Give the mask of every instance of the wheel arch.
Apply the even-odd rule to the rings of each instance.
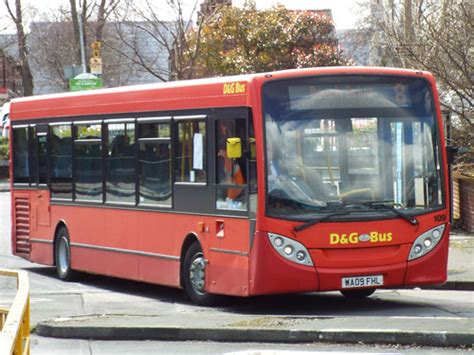
[[[180,278],[179,282],[181,287],[184,288],[183,270],[184,266],[184,262],[186,253],[189,248],[194,242],[198,242],[200,245],[202,250],[202,245],[199,239],[195,233],[191,232],[186,236],[183,243],[181,248],[180,259]]]

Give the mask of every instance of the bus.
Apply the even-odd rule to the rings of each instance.
[[[377,289],[439,284],[446,282],[450,222],[447,159],[438,94],[433,76],[428,72],[391,68],[353,67],[333,67],[288,70],[268,73],[152,84],[14,99],[11,104],[11,159],[12,253],[36,263],[55,266],[60,279],[67,281],[84,272],[183,288],[194,303],[211,305],[222,295],[245,296],[306,292],[339,291],[347,297],[368,297]]]

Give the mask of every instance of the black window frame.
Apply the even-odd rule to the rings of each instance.
[[[205,215],[247,217],[251,214],[249,195],[249,177],[250,167],[248,158],[246,164],[245,185],[243,185],[248,203],[246,210],[224,210],[216,208],[215,198],[216,194],[215,148],[214,123],[216,117],[236,117],[231,114],[238,112],[239,118],[245,118],[247,135],[249,138],[249,128],[252,123],[252,108],[247,106],[231,107],[160,111],[103,115],[77,116],[70,116],[53,119],[45,118],[23,123],[12,124],[12,129],[26,128],[28,137],[31,131],[40,126],[47,127],[47,141],[48,183],[39,185],[30,181],[23,183],[14,182],[14,187],[33,190],[49,188],[50,194],[51,205],[87,206],[133,210],[158,211],[184,213],[197,213]],[[169,144],[169,153],[171,168],[170,182],[171,204],[156,204],[140,203],[139,176],[139,129],[140,125],[149,122],[161,122],[169,124],[169,137],[150,137],[149,142],[154,141]],[[113,122],[120,123],[134,122],[135,126],[135,201],[125,204],[118,201],[106,201],[106,137],[108,124]],[[77,127],[92,124],[101,125],[100,143],[98,136],[96,143],[100,145],[102,153],[100,157],[101,169],[100,173],[102,190],[101,194],[102,198],[91,200],[82,198],[77,192],[78,174],[76,160],[76,149],[77,141],[85,138],[79,136]],[[202,122],[200,132],[205,133],[203,162],[205,170],[206,182],[180,182],[175,179],[176,169],[178,125],[185,120],[196,120]],[[51,189],[52,183],[52,129],[56,126],[68,126],[70,130],[70,140],[66,142],[70,149],[70,158],[68,158],[70,169],[70,185],[65,188],[66,193],[62,196],[54,196]],[[186,200],[186,191],[201,191],[195,197],[192,192],[189,196],[190,200]],[[201,187],[207,191],[209,199],[202,194]],[[248,147],[248,142],[242,142],[246,151]],[[179,196],[180,204],[174,203]],[[31,155],[28,147],[28,155]]]
[[[102,150],[103,154],[102,160],[103,182],[103,203],[109,205],[115,205],[136,206],[137,202],[137,172],[136,168],[137,152],[136,148],[137,142],[137,122],[135,118],[115,118],[113,119],[104,119],[102,122]],[[113,143],[108,141],[109,135],[109,124],[133,124],[134,136],[133,159],[135,160],[133,181],[134,187],[134,192],[132,201],[115,201],[107,199],[107,191],[108,175],[109,173],[107,160],[108,158],[108,145]]]
[[[173,128],[172,131],[173,135],[171,140],[175,142],[172,160],[174,161],[173,182],[174,185],[208,186],[210,182],[210,164],[209,160],[212,153],[209,146],[209,136],[210,116],[207,114],[196,114],[194,115],[173,115],[172,124]],[[176,177],[178,171],[176,170],[178,165],[178,145],[180,144],[179,137],[179,124],[187,121],[194,122],[204,122],[205,126],[204,128],[205,136],[203,140],[204,145],[203,150],[204,154],[203,161],[204,169],[202,169],[205,173],[205,182],[197,181],[198,182],[184,181],[179,181]]]
[[[88,120],[86,121],[73,121],[73,167],[73,201],[78,202],[84,203],[99,204],[104,204],[104,197],[105,193],[104,188],[104,138],[103,120]],[[77,176],[76,149],[77,145],[88,144],[96,144],[100,146],[101,153],[100,155],[101,167],[100,171],[101,199],[94,199],[78,198],[76,186],[77,186]],[[100,138],[79,138],[78,133],[78,126],[86,126],[88,125],[100,125],[101,129]]]
[[[145,207],[168,209],[173,209],[174,205],[174,199],[173,186],[175,182],[174,175],[175,164],[174,153],[174,145],[172,137],[174,136],[174,130],[173,125],[174,117],[169,115],[142,117],[136,119],[136,168],[135,172],[136,186],[136,207]],[[169,144],[169,149],[170,167],[171,171],[169,175],[170,200],[170,204],[141,202],[140,199],[141,195],[140,182],[140,144]],[[152,137],[141,137],[142,134],[141,129],[144,125],[154,123],[163,124],[167,124],[169,128],[169,133],[168,137],[159,137],[159,135]]]
[[[49,148],[48,157],[49,185],[50,197],[52,201],[74,201],[74,195],[75,191],[74,186],[74,129],[72,121],[67,121],[63,122],[53,122],[49,123],[48,136],[48,144]],[[54,136],[53,131],[54,127],[60,127],[62,126],[69,127],[70,133],[69,145],[70,153],[70,184],[71,194],[70,198],[68,197],[58,197],[53,194],[53,176],[52,171],[53,167],[52,160],[53,154],[52,137]]]

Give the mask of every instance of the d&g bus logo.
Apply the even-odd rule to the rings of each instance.
[[[246,83],[232,82],[234,83],[224,83],[223,86],[223,94],[226,95],[238,94],[242,94],[246,93]]]
[[[355,233],[346,234],[330,233],[329,237],[331,245],[346,244],[355,244],[368,242],[373,243],[382,242],[380,243],[389,242],[393,240],[393,233],[382,233],[374,231],[367,234],[363,234]]]

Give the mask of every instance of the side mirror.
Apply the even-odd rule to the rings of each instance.
[[[455,157],[459,150],[459,147],[449,145],[447,146],[446,147],[447,161],[450,166],[454,161]]]
[[[242,150],[241,139],[237,137],[232,137],[234,138],[227,138],[226,143],[226,149],[227,157],[230,158],[240,158],[242,155]]]
[[[459,147],[448,145],[446,148],[448,164],[452,164],[457,154],[463,154],[468,152],[471,150],[467,147]]]

